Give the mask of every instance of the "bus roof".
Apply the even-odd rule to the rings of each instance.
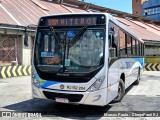
[[[121,28],[126,32],[131,35],[136,39],[143,43],[145,42],[137,35],[131,30],[130,31],[129,27],[126,26],[120,22],[115,18],[113,18],[115,17],[109,14],[108,15],[109,17],[108,18],[117,25]]]

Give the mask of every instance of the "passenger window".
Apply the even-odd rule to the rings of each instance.
[[[136,41],[137,51],[136,49],[137,52],[138,57],[139,55],[139,43],[137,39]]]
[[[128,56],[131,56],[131,41],[132,43],[131,38],[128,34],[127,37],[127,52]]]
[[[118,41],[118,31],[115,26],[113,27],[111,27],[109,31],[109,47],[110,53],[110,57],[117,57]]]
[[[125,39],[125,33],[123,31],[119,30],[119,41],[120,55],[122,57],[126,57],[126,47],[125,42],[126,44]]]
[[[139,55],[142,55],[142,49],[140,41],[139,44]]]
[[[141,55],[144,55],[144,46],[141,42],[141,49],[142,47]]]
[[[135,39],[132,39],[132,45],[133,55],[136,56],[137,54],[136,41]]]

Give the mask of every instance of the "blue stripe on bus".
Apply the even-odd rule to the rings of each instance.
[[[59,84],[61,83],[59,82],[52,81],[46,80],[45,79],[43,83],[40,83],[40,84],[42,88],[46,88],[52,85]],[[40,78],[38,74],[35,75],[35,76],[38,81],[40,81],[41,78]]]
[[[143,69],[144,67],[144,58],[134,58],[135,60],[139,62],[142,66]]]
[[[40,80],[40,78],[38,74],[35,75],[35,76],[37,80]]]
[[[59,82],[49,81],[48,80],[43,84],[41,86],[42,88],[46,88],[52,85],[59,84],[61,84]]]

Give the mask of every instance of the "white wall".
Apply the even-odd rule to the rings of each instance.
[[[31,38],[29,35],[28,40],[28,47],[24,45],[24,36],[22,36],[22,42],[23,40],[22,45],[22,65],[30,65],[31,63]]]

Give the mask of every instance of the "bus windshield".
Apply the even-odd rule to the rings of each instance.
[[[104,52],[104,51],[105,30],[101,28],[90,28],[84,27],[80,29],[56,29],[52,28],[44,29],[39,29],[37,32],[37,37],[35,51],[35,64],[39,70],[47,72],[62,73],[67,72],[69,73],[76,72],[80,73],[85,72],[91,72],[101,67],[104,63],[104,56],[103,58]]]

